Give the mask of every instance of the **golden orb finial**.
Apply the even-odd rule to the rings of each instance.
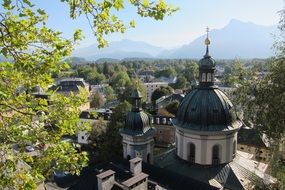
[[[209,33],[209,27],[206,28],[207,38],[205,40],[205,45],[207,45],[207,46],[211,44],[209,43],[211,43],[208,35]]]

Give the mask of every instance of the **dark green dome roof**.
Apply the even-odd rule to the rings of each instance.
[[[238,129],[241,124],[234,109],[233,105],[224,92],[214,86],[213,88],[198,88],[191,91],[183,100],[178,109],[176,117],[173,122],[176,126],[192,130],[203,131],[225,131],[229,130]]]
[[[211,69],[215,67],[216,63],[214,59],[210,56],[206,54],[199,62],[200,69],[201,68],[207,68]]]
[[[138,112],[134,112],[132,111],[127,114],[126,121],[124,129],[125,132],[135,133],[138,134],[142,134],[147,132],[151,127],[151,121],[150,117],[146,113],[142,111]]]
[[[136,89],[132,92],[131,97],[132,98],[142,98],[141,92],[137,89]]]
[[[146,134],[153,133],[154,129],[154,128],[151,127],[151,120],[148,114],[146,114],[143,110],[142,112],[141,104],[141,100],[142,96],[139,90],[137,89],[135,89],[132,93],[131,97],[132,99],[133,106],[131,111],[129,112],[128,113],[125,121],[125,125],[123,129],[120,131],[123,133],[134,135],[142,135]]]

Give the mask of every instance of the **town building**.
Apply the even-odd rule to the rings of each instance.
[[[259,134],[259,132],[255,129],[251,127],[249,127],[243,126],[239,131],[238,136],[237,143],[238,141],[237,148],[238,150],[252,154],[254,160],[261,161],[267,163],[269,163],[272,157],[272,155],[270,147],[270,142],[268,138],[267,138],[265,134]]]
[[[61,79],[58,84],[54,87],[57,92],[58,93],[62,94],[66,96],[69,96],[71,92],[75,94],[79,93],[80,88],[82,88],[86,90],[87,93],[88,91],[88,99],[90,95],[89,90],[89,85],[85,82],[83,78],[63,78],[65,79]],[[80,110],[86,110],[90,108],[90,103],[88,102],[79,107]]]
[[[157,89],[161,87],[161,86],[166,87],[168,86],[168,83],[166,82],[152,82],[148,83],[143,83],[143,84],[145,87],[147,91],[147,102],[151,102],[151,97],[153,92]]]

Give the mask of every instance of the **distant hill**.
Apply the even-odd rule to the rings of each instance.
[[[210,35],[211,44],[210,48],[210,52],[213,57],[222,59],[237,58],[265,58],[269,57],[273,55],[271,48],[273,44],[274,40],[272,35],[276,30],[276,26],[262,26],[258,25],[248,22],[244,22],[237,20],[232,19],[224,28],[211,30]],[[192,42],[177,49],[170,52],[163,52],[159,55],[162,57],[177,58],[201,58],[205,51],[205,47],[204,42],[206,36],[204,35],[196,39]]]
[[[121,59],[128,58],[146,58],[153,57],[157,56],[160,52],[164,50],[163,48],[157,47],[144,42],[138,41],[134,41],[125,39],[120,41],[111,42],[108,47],[102,49],[98,49],[96,44],[90,46],[85,48],[78,49],[73,52],[73,56],[83,57],[86,59],[91,60],[95,60],[103,58]]]
[[[224,59],[243,58],[247,59],[254,58],[266,58],[273,55],[271,48],[274,41],[273,36],[276,30],[277,26],[263,26],[248,22],[244,22],[233,19],[226,26],[221,29],[214,29],[210,31],[210,35],[211,43],[210,52],[213,57],[217,59]],[[167,50],[163,48],[151,45],[145,42],[128,40],[127,39],[110,43],[108,47],[99,50],[95,44],[88,47],[75,50],[73,56],[83,57],[88,60],[95,60],[103,58],[119,59],[130,58],[201,58],[205,51],[205,44],[204,46],[205,35],[202,35],[193,41],[178,48],[171,50]],[[170,33],[168,37],[172,37]]]

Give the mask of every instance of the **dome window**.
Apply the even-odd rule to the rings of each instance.
[[[207,82],[212,82],[212,73],[207,73]]]
[[[219,159],[220,150],[218,149],[220,149],[218,145],[214,145],[212,149],[212,164],[215,164],[216,165],[220,163],[220,157]]]
[[[192,143],[190,143],[189,148],[189,154],[188,159],[190,163],[195,163],[195,145]]]
[[[202,73],[202,82],[206,82],[206,73]]]

